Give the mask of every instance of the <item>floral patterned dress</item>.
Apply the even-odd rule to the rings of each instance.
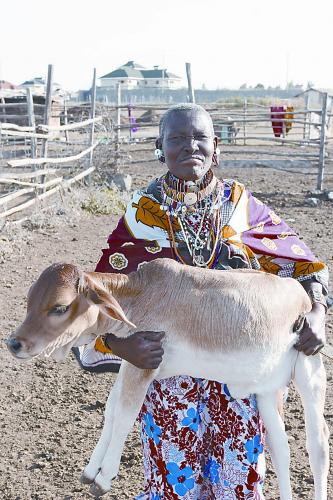
[[[183,498],[187,500],[236,499],[262,499],[262,485],[264,476],[263,431],[254,396],[239,401],[232,398],[226,385],[211,381],[186,377],[175,377],[153,383],[146,397],[140,416],[142,424],[142,438],[144,453],[145,481],[145,492],[137,499],[174,499]]]

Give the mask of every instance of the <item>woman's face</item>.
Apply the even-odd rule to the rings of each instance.
[[[201,111],[195,110],[173,112],[167,121],[161,146],[165,157],[165,161],[169,171],[174,175],[181,179],[194,181],[199,180],[204,176],[211,166],[212,161],[212,157],[216,147],[216,139],[214,136],[212,123],[209,115]]]

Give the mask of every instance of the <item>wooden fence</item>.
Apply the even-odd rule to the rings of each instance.
[[[101,172],[112,164],[113,171],[120,171],[122,162],[136,163],[154,161],[154,151],[160,117],[170,106],[166,104],[157,106],[125,104],[121,102],[121,87],[117,91],[117,106],[96,103],[96,71],[94,71],[90,102],[69,106],[65,100],[57,115],[51,107],[53,70],[49,65],[45,102],[43,106],[33,102],[31,91],[27,90],[26,101],[18,103],[25,112],[26,124],[10,123],[10,111],[16,109],[13,103],[0,102],[0,120],[6,117],[0,125],[0,219],[29,207],[68,186],[90,175],[94,171],[93,158],[97,161]],[[332,164],[333,136],[329,126],[332,113],[327,108],[327,93],[321,109],[309,110],[294,102],[294,110],[272,112],[268,105],[248,104],[245,99],[241,106],[239,102],[205,106],[212,118],[222,151],[222,165],[248,166],[254,156],[260,160],[253,160],[253,164],[272,165],[275,169],[277,160],[281,168],[295,171],[295,166],[317,172],[317,189],[322,190],[325,168]],[[273,132],[272,121],[278,122],[280,128],[278,136]],[[55,124],[50,121],[55,117],[61,118],[62,123]],[[17,151],[21,149],[25,153],[18,158]],[[1,169],[1,153],[4,163]],[[35,110],[39,113],[37,121]]]
[[[244,100],[242,105],[238,102],[205,107],[212,117],[215,131],[219,139],[225,163],[228,155],[235,157],[232,161],[234,166],[244,164],[244,156],[257,155],[268,162],[267,158],[278,160],[282,167],[288,168],[296,166],[310,167],[317,172],[316,188],[322,190],[325,167],[332,162],[328,147],[333,141],[333,134],[329,132],[332,115],[327,108],[328,95],[324,94],[322,109],[310,110],[302,107],[298,100],[294,105],[292,110],[272,111],[269,105],[249,104]],[[118,91],[118,101],[116,106],[103,105],[105,115],[107,111],[114,119],[114,132],[109,142],[114,144],[115,154],[121,157],[121,148],[123,144],[133,145],[130,150],[131,156],[135,156],[136,151],[143,152],[142,148],[136,147],[141,143],[153,144],[151,148],[147,147],[147,151],[153,151],[153,145],[158,134],[158,122],[161,115],[169,106],[156,106],[127,104],[121,103],[121,95],[119,86]],[[272,122],[278,122],[281,128],[279,136],[274,134]],[[133,158],[132,163],[148,160]],[[154,161],[152,153],[151,161]]]
[[[0,103],[3,113],[0,117],[6,116],[6,122],[0,122],[0,161],[2,151],[3,165],[0,172],[0,219],[21,211],[86,177],[90,178],[91,173],[96,169],[93,163],[93,153],[98,143],[94,136],[95,125],[102,121],[102,117],[95,117],[95,102],[93,98],[88,110],[86,105],[82,106],[82,113],[89,118],[72,123],[68,123],[66,101],[60,109],[58,117],[62,117],[63,125],[54,125],[50,123],[51,113],[53,68],[50,64],[48,71],[45,104],[43,108],[43,120],[37,124],[34,111],[35,107],[30,89],[27,89],[26,103]],[[20,114],[20,119],[25,116],[28,122],[26,126],[8,122],[11,118],[14,122],[15,116],[9,113],[18,104],[26,109],[26,115]],[[23,149],[24,157],[16,158],[11,157],[19,150],[19,144]],[[92,89],[92,96],[96,90],[96,70],[94,70]],[[71,140],[70,133],[80,134],[78,140]],[[79,160],[85,158],[85,163],[82,169]],[[85,132],[86,140],[81,137]],[[48,168],[48,165],[60,168]],[[41,108],[38,104],[38,111],[41,112]]]

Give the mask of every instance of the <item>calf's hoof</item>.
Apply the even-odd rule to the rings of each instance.
[[[102,488],[102,487],[95,483],[93,483],[90,487],[90,494],[94,496],[94,498],[99,498],[108,492],[110,490],[106,490]]]
[[[86,473],[82,473],[82,474],[80,478],[80,482],[83,484],[92,484],[94,482],[94,478],[90,478],[86,475],[84,474]]]

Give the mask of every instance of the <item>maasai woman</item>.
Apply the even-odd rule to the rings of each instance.
[[[125,214],[109,238],[109,248],[104,250],[96,271],[127,273],[136,269],[145,262],[158,257],[172,257],[185,265],[218,269],[251,268],[298,279],[307,291],[313,304],[296,348],[308,355],[316,353],[324,345],[323,330],[326,303],[324,296],[327,292],[327,269],[310,251],[291,229],[269,208],[256,198],[241,184],[233,180],[217,180],[212,169],[218,162],[218,151],[211,118],[201,106],[190,104],[172,107],[162,117],[156,153],[160,161],[166,164],[169,172],[153,182],[144,190],[135,192]],[[212,381],[181,376],[154,382],[149,389],[141,411],[142,436],[145,476],[144,492],[138,499],[257,499],[261,498],[264,469],[264,434],[254,394],[243,400],[234,400],[226,385]],[[118,339],[112,334],[83,350],[81,360],[85,366],[113,370],[112,356],[117,355],[142,368],[156,368],[162,360],[163,351],[161,345],[163,333],[153,332],[138,332],[125,339]],[[102,354],[110,348],[113,354]]]

